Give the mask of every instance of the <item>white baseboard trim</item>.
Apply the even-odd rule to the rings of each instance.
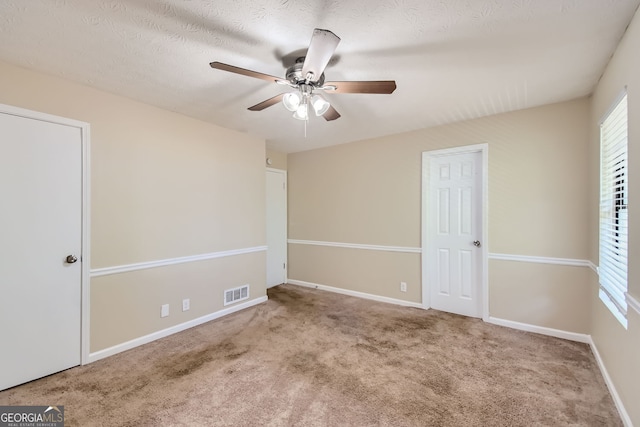
[[[612,398],[625,427],[633,427],[632,422],[623,404],[603,361],[591,336],[589,336],[589,342],[590,346],[606,384],[612,397]]]
[[[518,255],[495,253],[489,253],[489,259],[496,260],[516,261],[521,262],[536,263],[557,265],[574,266],[594,268],[593,263],[587,260],[562,258],[548,257],[536,256]]]
[[[264,296],[209,314],[150,334],[95,352],[89,354],[87,364],[116,354],[148,343],[171,335],[199,325],[219,318],[250,307],[254,306],[267,301],[268,297]]]
[[[550,336],[583,343],[591,343],[590,335],[577,333],[540,326],[518,322],[489,316],[485,321],[489,323],[514,329]]]
[[[145,262],[116,266],[93,269],[90,270],[90,277],[96,277],[153,268],[178,264],[212,259],[257,252],[266,251],[268,246],[253,247],[195,255],[167,259]]]
[[[392,252],[415,253],[422,253],[422,248],[414,247],[385,246],[381,245],[360,244],[336,242],[303,240],[295,239],[288,239],[287,243],[291,244],[310,245],[314,246],[337,247],[355,249],[371,250]]]
[[[416,308],[424,308],[422,304],[403,300],[355,291],[324,285],[303,281],[288,278],[286,283],[304,287],[310,288],[352,296],[375,301]]]

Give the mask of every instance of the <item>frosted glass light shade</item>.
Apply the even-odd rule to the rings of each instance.
[[[293,116],[295,119],[302,120],[307,120],[308,118],[308,107],[306,103],[300,104]]]
[[[301,98],[298,92],[289,92],[284,95],[283,100],[282,102],[286,109],[292,112],[296,112],[298,109],[300,105]]]
[[[316,115],[316,116],[320,116],[327,112],[330,106],[330,103],[320,96],[318,95],[314,95],[311,99],[311,104],[313,108]]]

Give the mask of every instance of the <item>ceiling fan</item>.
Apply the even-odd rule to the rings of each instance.
[[[293,117],[300,120],[308,120],[310,107],[317,116],[322,116],[328,121],[338,119],[340,115],[323,96],[313,91],[324,91],[328,93],[353,93],[390,94],[397,88],[394,80],[376,81],[335,81],[325,82],[324,70],[331,59],[341,39],[329,30],[319,29],[314,29],[310,44],[305,57],[298,58],[295,64],[286,69],[285,79],[219,62],[210,62],[212,68],[269,81],[296,89],[296,91],[284,93],[275,96],[248,108],[252,111],[260,111],[282,101],[286,109],[294,113]]]

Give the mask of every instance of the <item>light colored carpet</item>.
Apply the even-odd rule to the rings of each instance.
[[[269,291],[269,302],[83,367],[74,368],[0,393],[0,405],[65,405],[66,426],[165,426],[169,425],[272,426],[536,426],[618,426],[622,425],[591,351],[587,345],[490,325],[482,321],[432,310],[412,309],[283,284]]]

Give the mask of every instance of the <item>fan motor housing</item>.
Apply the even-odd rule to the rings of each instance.
[[[302,74],[302,70],[304,61],[304,57],[297,59],[295,64],[288,68],[286,72],[286,79],[290,82],[295,85],[299,85],[303,83],[309,84],[314,87],[322,87],[324,83],[325,77],[323,72],[318,81],[312,82],[306,82],[306,80]]]

